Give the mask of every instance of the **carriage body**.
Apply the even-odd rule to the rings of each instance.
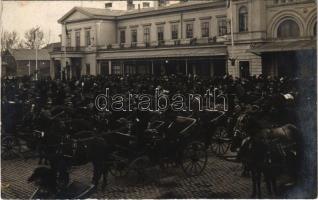
[[[206,148],[210,148],[218,155],[222,155],[226,153],[229,148],[229,144],[231,139],[232,133],[233,122],[232,117],[229,112],[217,110],[210,110],[206,109],[198,116],[199,122],[197,126],[200,133],[199,137],[206,146]]]
[[[24,144],[30,149],[34,149],[34,145],[33,130],[35,128],[34,117],[34,104],[28,100],[24,102],[20,100],[14,101],[1,101],[3,110],[1,114],[2,114],[1,127],[2,125],[1,136],[1,155],[3,159],[11,159],[17,156],[22,156],[22,151]]]
[[[111,173],[116,176],[122,176],[131,171],[137,172],[139,174],[145,173],[149,167],[159,166],[163,168],[168,165],[172,164],[182,168],[186,175],[190,176],[199,175],[205,168],[207,161],[207,154],[205,146],[198,138],[194,131],[197,123],[197,120],[193,118],[179,116],[170,123],[159,121],[152,122],[146,131],[142,134],[136,135],[138,136],[117,132],[111,133],[112,141],[115,145],[115,150],[113,154]]]

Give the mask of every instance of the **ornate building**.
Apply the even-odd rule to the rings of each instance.
[[[196,74],[204,76],[221,76],[227,73],[237,77],[243,77],[262,74],[273,76],[289,75],[294,76],[310,76],[316,74],[316,46],[317,6],[315,0],[235,0],[183,1],[171,4],[161,0],[148,8],[137,8],[124,11],[105,9],[83,8],[75,7],[58,20],[62,27],[62,47],[54,49],[51,53],[51,75],[58,79],[67,65],[70,69],[67,75],[72,76],[106,74],[124,74],[147,73],[156,75],[181,73],[186,74]]]

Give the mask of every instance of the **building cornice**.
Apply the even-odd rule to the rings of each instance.
[[[168,22],[170,23],[180,23],[180,20],[172,20],[170,21]]]
[[[163,9],[153,10],[146,11],[140,12],[130,13],[126,13],[120,16],[118,16],[114,17],[118,20],[130,19],[137,18],[145,17],[149,16],[162,15],[171,14],[175,13],[193,11],[207,9],[226,8],[226,2],[222,0],[217,0],[213,2],[206,2],[195,4],[186,5],[178,7],[170,7],[168,6]]]
[[[114,19],[99,18],[95,17],[94,18],[84,19],[73,20],[69,20],[63,21],[62,25],[63,24],[67,23],[66,24],[66,25],[74,23],[85,22],[100,20],[105,21],[105,20],[114,21]]]
[[[142,26],[151,26],[153,24],[151,23],[144,23],[146,24],[142,24]]]
[[[195,21],[195,18],[188,18],[183,20],[185,22],[191,22]]]
[[[198,19],[203,20],[208,20],[212,19],[212,16],[207,16],[205,17],[201,17]]]
[[[125,49],[121,49],[113,50],[115,49],[109,50],[97,50],[97,53],[104,53],[109,52],[107,53],[124,52],[128,52],[145,51],[158,51],[167,50],[176,49],[174,50],[183,49],[189,49],[206,48],[225,48],[228,46],[224,44],[216,44],[210,45],[212,44],[207,44],[205,45],[190,46],[178,47],[163,47],[157,48],[159,47],[149,48],[139,48]]]
[[[216,0],[212,2],[204,2],[192,4],[186,4],[179,6],[168,6],[158,9],[151,9],[144,11],[139,11],[141,12],[136,11],[131,13],[127,12],[121,15],[117,16],[104,16],[94,15],[87,12],[79,8],[75,7],[68,12],[61,18],[57,22],[61,24],[68,23],[73,23],[86,21],[97,20],[103,20],[118,21],[127,19],[144,18],[142,17],[154,16],[172,14],[176,13],[193,11],[209,9],[213,9],[222,8],[226,9],[226,2],[223,0]],[[72,13],[76,12],[80,12],[88,17],[88,18],[73,20],[67,20],[67,19]]]
[[[167,22],[164,21],[162,22],[157,22],[154,24],[159,25],[163,25]]]

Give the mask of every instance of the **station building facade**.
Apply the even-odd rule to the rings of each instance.
[[[61,47],[53,49],[50,53],[51,59],[50,73],[53,78],[60,78],[63,70],[69,77],[78,77],[82,75],[115,74],[152,74],[156,75],[175,74],[196,74],[202,76],[222,76],[226,74],[242,78],[252,75],[264,74],[270,76],[311,76],[316,74],[316,48],[317,6],[315,0],[211,0],[209,1],[189,1],[171,4],[157,4],[150,8],[141,8],[124,11],[92,8],[75,7],[58,20],[62,27],[61,38]]]

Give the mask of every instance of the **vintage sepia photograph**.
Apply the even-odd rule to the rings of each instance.
[[[317,199],[317,0],[97,0],[93,1],[75,0],[0,0],[1,60],[1,199],[276,199]]]

